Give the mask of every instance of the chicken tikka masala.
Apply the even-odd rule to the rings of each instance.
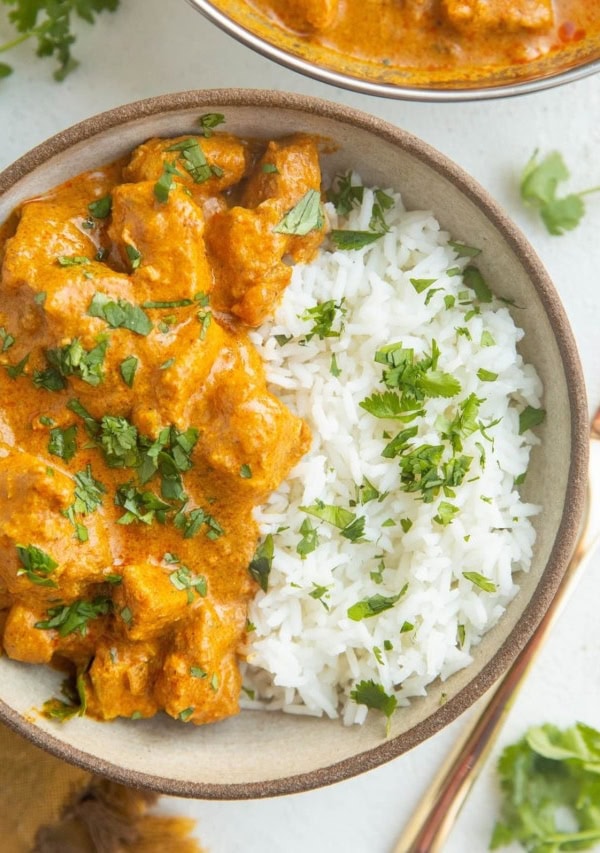
[[[256,590],[258,529],[252,511],[282,480],[311,444],[308,427],[267,390],[263,365],[246,332],[269,316],[291,276],[291,263],[312,258],[326,230],[320,199],[321,176],[316,141],[300,135],[261,145],[211,130],[223,117],[209,113],[197,135],[146,141],[128,159],[86,173],[21,206],[0,231],[0,395],[0,624],[3,650],[13,659],[33,664],[50,664],[68,673],[79,694],[75,703],[51,701],[46,711],[60,718],[74,706],[98,719],[149,717],[159,711],[199,725],[236,713],[241,684],[237,655],[246,635],[246,606]]]

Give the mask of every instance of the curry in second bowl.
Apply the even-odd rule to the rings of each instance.
[[[276,58],[295,57],[307,64],[298,68],[309,73],[323,69],[346,76],[345,84],[349,86],[367,84],[390,86],[383,94],[393,94],[393,86],[421,89],[483,89],[547,77],[600,58],[600,8],[583,0],[494,0],[372,0],[327,0],[321,3],[310,0],[220,0],[213,2],[191,0],[208,15],[216,9],[278,51]],[[244,38],[238,29],[234,34]]]

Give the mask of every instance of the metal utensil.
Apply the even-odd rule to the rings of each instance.
[[[519,690],[537,654],[542,647],[582,572],[600,541],[600,406],[592,420],[587,505],[579,541],[554,599],[535,632],[493,692],[481,714],[475,718],[444,763],[417,807],[395,846],[394,853],[439,853],[494,744]]]

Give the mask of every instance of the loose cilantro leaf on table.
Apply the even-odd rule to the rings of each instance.
[[[74,22],[77,17],[93,25],[98,15],[105,11],[115,12],[119,5],[119,0],[1,0],[2,4],[7,7],[7,17],[15,29],[17,34],[14,38],[0,45],[0,54],[32,38],[37,42],[36,56],[56,59],[58,65],[53,76],[57,81],[61,81],[78,66],[78,62],[71,53],[72,46],[76,40]],[[0,63],[0,78],[8,76],[13,69],[5,63]]]
[[[563,235],[565,231],[574,229],[580,222],[585,212],[584,196],[600,191],[600,187],[595,187],[560,197],[557,196],[558,185],[569,178],[570,174],[560,153],[556,151],[551,152],[541,160],[538,159],[538,151],[536,150],[525,167],[520,182],[520,195],[525,204],[538,210],[548,232],[556,236]]]
[[[600,842],[600,732],[580,722],[565,730],[546,724],[530,729],[520,741],[506,748],[499,759],[498,768],[503,797],[501,817],[495,827],[490,844],[492,851],[518,841],[531,853],[556,853],[560,851],[592,849]]]

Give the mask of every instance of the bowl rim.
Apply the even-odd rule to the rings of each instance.
[[[324,83],[358,93],[399,100],[433,102],[464,102],[506,98],[542,91],[582,79],[600,71],[600,57],[588,59],[574,66],[535,78],[491,86],[483,86],[446,88],[433,86],[404,86],[368,80],[315,64],[263,38],[223,12],[210,0],[187,0],[187,2],[221,30],[242,44],[266,58],[280,64],[289,69]]]
[[[458,187],[485,215],[517,255],[541,301],[554,334],[568,384],[571,436],[568,483],[560,523],[543,575],[543,583],[539,583],[511,633],[482,670],[455,695],[412,728],[369,749],[323,768],[258,782],[222,784],[184,781],[124,768],[98,756],[94,756],[53,736],[0,700],[0,720],[39,747],[72,764],[127,785],[172,795],[202,799],[229,800],[255,799],[302,792],[326,786],[366,772],[402,754],[444,728],[475,703],[508,668],[531,637],[556,592],[574,548],[585,503],[589,442],[589,418],[585,384],[574,337],[561,301],[544,266],[522,232],[481,185],[453,161],[411,133],[363,111],[310,96],[258,89],[231,88],[182,91],[137,101],[95,115],[56,134],[32,149],[0,173],[0,197],[37,167],[73,146],[124,124],[152,116],[213,107],[268,107],[315,115],[361,128],[408,152]]]

